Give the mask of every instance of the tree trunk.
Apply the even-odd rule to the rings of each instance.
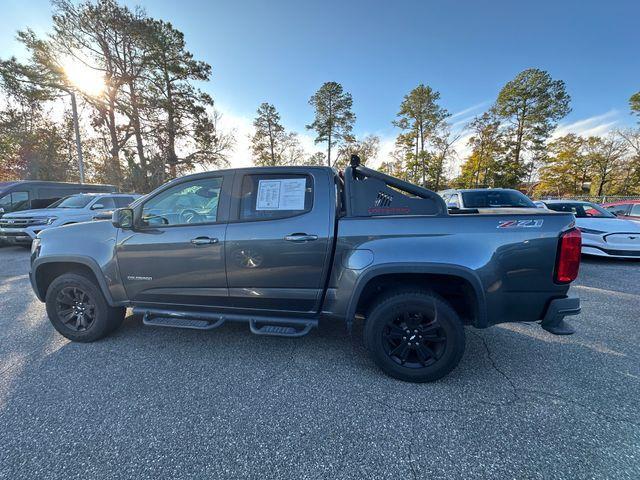
[[[167,144],[167,158],[166,160],[169,167],[169,174],[172,179],[177,177],[177,168],[178,158],[175,149],[176,133],[175,113],[173,101],[173,92],[166,65],[164,67],[164,78],[166,87],[167,101]]]
[[[129,83],[131,106],[132,110],[131,115],[131,120],[134,131],[134,134],[136,142],[136,148],[140,163],[140,167],[142,178],[141,188],[146,193],[150,190],[148,180],[148,166],[146,157],[144,151],[144,145],[142,135],[138,104],[138,99],[133,82]]]
[[[120,150],[120,146],[117,131],[114,107],[113,102],[110,102],[109,109],[107,113],[108,117],[107,125],[108,127],[111,146],[110,150],[111,160],[111,166],[113,169],[113,174],[114,182],[118,187],[122,187],[122,174],[119,154]]]
[[[274,140],[273,136],[272,129],[271,121],[269,119],[268,123],[269,137],[270,144],[271,162],[271,166],[275,166],[276,164],[274,149]]]
[[[332,137],[333,123],[333,119],[332,102],[330,97],[329,102],[329,118],[328,141],[328,157],[327,155],[328,166],[330,167],[332,166],[331,161],[331,145]]]
[[[522,144],[524,133],[524,127],[525,119],[527,108],[526,99],[524,101],[520,118],[518,120],[518,126],[516,138],[516,145],[514,163],[519,167]]]

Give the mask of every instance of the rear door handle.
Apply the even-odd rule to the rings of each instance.
[[[310,235],[303,233],[293,233],[295,234],[288,235],[284,237],[284,241],[296,242],[300,243],[310,241],[314,241],[318,239],[318,235]]]
[[[195,245],[202,245],[217,244],[219,239],[203,236],[199,237],[198,237],[191,239],[191,243]]]

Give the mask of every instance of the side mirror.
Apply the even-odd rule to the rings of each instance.
[[[100,210],[105,208],[103,204],[97,203],[91,207],[91,210]]]
[[[132,208],[121,208],[114,211],[112,215],[112,224],[117,228],[125,229],[129,229],[133,228],[133,219],[134,217]]]

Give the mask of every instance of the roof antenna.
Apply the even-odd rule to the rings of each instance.
[[[356,154],[352,154],[350,158],[350,166],[353,168],[357,168],[361,163],[360,157]]]

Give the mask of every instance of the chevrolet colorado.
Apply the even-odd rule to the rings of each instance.
[[[329,167],[276,167],[235,169],[200,173],[173,180],[125,208],[114,211],[112,222],[83,223],[41,232],[32,245],[30,280],[38,298],[45,303],[51,323],[62,335],[74,341],[89,342],[106,336],[121,324],[128,306],[148,325],[200,329],[213,329],[228,321],[246,322],[255,335],[303,336],[325,318],[342,319],[350,330],[354,320],[363,321],[364,342],[376,364],[389,375],[410,382],[434,381],[454,369],[465,351],[465,325],[482,329],[501,322],[540,321],[543,328],[555,334],[573,333],[563,317],[580,313],[580,299],[568,296],[569,284],[578,276],[581,234],[574,226],[574,215],[535,209],[503,209],[500,214],[449,213],[443,200],[436,193],[359,165],[357,157],[342,174]]]

